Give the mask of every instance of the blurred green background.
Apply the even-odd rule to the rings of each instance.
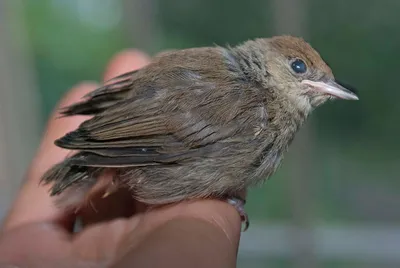
[[[335,101],[319,108],[299,135],[277,174],[261,188],[250,190],[247,207],[252,223],[250,230],[242,236],[238,267],[400,267],[400,181],[399,103],[400,92],[398,88],[400,35],[400,1],[388,0],[231,0],[227,1],[219,0],[68,0],[14,1],[0,1],[0,211],[3,216],[37,146],[47,118],[61,96],[82,80],[100,80],[107,62],[122,49],[134,47],[153,54],[166,49],[199,46],[235,44],[251,38],[285,34],[301,35],[315,47],[331,66],[337,78],[357,88],[360,98],[358,102]]]

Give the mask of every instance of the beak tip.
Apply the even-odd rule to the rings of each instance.
[[[360,98],[356,95],[350,94],[352,95],[342,96],[336,96],[336,98],[346,100],[354,101],[358,101],[359,99]]]
[[[348,100],[358,101],[359,99],[359,98],[356,94],[352,93],[351,96],[349,96]]]

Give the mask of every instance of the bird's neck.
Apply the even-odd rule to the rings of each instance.
[[[240,72],[248,81],[259,83],[263,82],[268,74],[267,69],[265,65],[265,57],[263,48],[262,44],[258,41],[248,41],[240,45],[226,50],[226,58],[231,65],[233,70],[236,72]]]
[[[304,109],[303,105],[302,105],[295,101],[290,99],[290,97],[283,95],[279,95],[270,93],[274,91],[272,90],[266,93],[270,96],[268,96],[268,101],[266,104],[267,113],[272,127],[277,134],[282,139],[282,143],[290,144],[298,130],[304,123],[310,114],[309,109]]]
[[[268,73],[266,65],[266,50],[268,50],[269,43],[267,39],[251,40],[233,48],[226,49],[224,54],[228,64],[234,72],[239,73],[249,82],[265,89],[263,91],[265,95],[265,108],[269,117],[269,121],[273,128],[282,138],[282,143],[287,142],[289,145],[295,134],[304,122],[311,111],[311,105],[305,100],[302,102],[292,96],[285,94],[289,90],[280,88],[279,85]]]

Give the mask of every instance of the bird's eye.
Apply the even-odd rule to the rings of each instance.
[[[291,64],[291,67],[295,73],[302,74],[306,72],[307,71],[307,67],[304,61],[299,59],[294,60]]]

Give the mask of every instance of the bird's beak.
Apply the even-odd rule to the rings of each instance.
[[[325,94],[331,95],[338,98],[348,100],[357,100],[359,99],[357,95],[351,91],[333,80],[328,80],[327,82],[315,81],[307,80],[303,80],[302,83],[312,87],[316,90]]]

